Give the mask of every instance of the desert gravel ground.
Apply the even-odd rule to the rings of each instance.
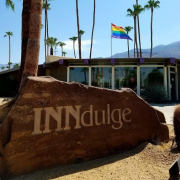
[[[170,141],[167,143],[163,143],[156,145],[149,143],[144,143],[140,145],[136,148],[132,150],[126,152],[122,152],[118,154],[112,156],[90,161],[79,164],[75,164],[56,168],[42,171],[26,175],[20,176],[13,179],[16,180],[75,180],[161,180],[180,179],[180,178],[169,178],[169,169],[174,160],[179,156],[180,150],[175,147],[171,150],[172,141],[174,134],[173,127],[172,125],[168,125],[170,132]]]

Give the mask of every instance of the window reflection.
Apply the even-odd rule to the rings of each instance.
[[[144,88],[148,86],[159,85],[163,85],[164,83],[163,67],[141,67],[140,70],[140,84],[141,96],[143,96],[144,92]]]
[[[87,67],[70,67],[69,80],[71,82],[73,81],[88,85],[89,83],[89,68]]]
[[[91,73],[92,84],[91,82],[92,86],[94,86],[104,88],[110,88],[111,90],[112,86],[112,68],[110,67],[92,67],[92,71],[91,69],[92,75]]]
[[[137,68],[135,67],[115,67],[115,89],[119,89],[123,87],[125,87],[133,89],[135,91],[137,91]]]

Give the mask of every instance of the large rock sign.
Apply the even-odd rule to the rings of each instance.
[[[168,141],[169,137],[168,129],[165,123],[164,115],[160,112],[153,108],[143,100],[136,95],[132,90],[128,89],[117,91],[86,86],[78,83],[67,83],[59,81],[49,77],[43,78],[29,77],[25,87],[17,99],[14,105],[0,127],[0,175],[10,177],[35,171],[42,169],[73,163],[84,160],[105,156],[135,147],[141,142],[153,140],[164,141]]]

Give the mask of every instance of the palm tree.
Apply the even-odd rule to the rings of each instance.
[[[87,83],[87,78],[86,74],[88,70],[88,68],[86,67],[83,68],[82,67],[80,72],[83,72],[84,74],[84,79],[86,85]]]
[[[95,21],[95,16],[96,4],[96,0],[94,0],[94,7],[93,20],[93,24],[92,31],[91,40],[90,53],[89,59],[91,59],[92,52],[93,38],[94,31]]]
[[[137,17],[135,9],[136,5],[133,5],[133,10],[129,8],[128,10],[127,8],[127,12],[128,14],[126,15],[134,18],[134,58],[135,56],[135,46],[136,44],[137,58],[138,56],[138,52],[137,37],[136,22],[136,15]]]
[[[56,42],[54,46],[55,47],[55,51],[53,52],[55,52],[55,56],[56,56],[56,52],[58,52],[57,49],[58,44],[59,46],[59,42]]]
[[[5,3],[7,8],[10,7],[14,12],[14,2],[13,4],[12,0],[6,0]]]
[[[67,45],[63,42],[59,42],[59,46],[61,47],[62,56],[63,58],[63,46]]]
[[[78,5],[78,0],[76,0],[76,9],[77,23],[77,28],[78,36],[78,40],[79,54],[79,59],[81,59],[81,48],[80,35],[80,31],[79,22],[79,18]]]
[[[1,67],[2,72],[5,68],[6,67]]]
[[[19,82],[20,84],[23,75],[24,65],[25,67],[26,53],[27,47],[29,35],[29,29],[30,17],[31,11],[30,13],[31,7],[31,1],[27,0],[23,0],[23,4],[22,17],[22,23],[21,28],[22,26],[22,33],[21,31],[22,36],[21,51],[21,63],[19,73]]]
[[[82,35],[86,32],[82,30],[81,30],[79,31],[80,41],[80,53],[81,51],[81,39]]]
[[[49,50],[48,52],[49,48],[49,43],[46,43],[49,38],[48,31],[48,12],[47,14],[48,10],[52,9],[50,7],[50,3],[47,3],[52,0],[43,0],[43,6],[42,7],[45,13],[45,34],[44,38],[45,50],[45,58],[46,60],[46,56],[49,55]]]
[[[141,5],[136,5],[136,9],[135,7],[137,16],[138,30],[139,44],[140,53],[140,57],[142,57],[141,47],[141,43],[140,32],[140,27],[139,14],[143,12],[144,11],[144,7],[143,9]]]
[[[22,21],[22,44],[21,63],[21,67],[22,79],[20,73],[21,82],[19,90],[20,92],[24,86],[28,76],[37,76],[38,65],[40,46],[40,36],[41,28],[42,10],[42,0],[23,0],[23,4]]]
[[[153,26],[152,28],[153,24],[153,13],[154,9],[156,9],[160,7],[159,3],[160,5],[160,1],[153,0],[149,0],[147,5],[144,6],[145,9],[151,9],[151,48],[150,57],[152,57],[152,53],[153,43]]]
[[[57,44],[58,39],[57,38],[49,37],[47,41],[45,42],[49,45],[48,46],[50,45],[50,55],[53,55],[53,46],[54,48]],[[49,50],[49,49],[48,48],[48,50]]]
[[[76,59],[75,48],[75,41],[79,38],[75,36],[71,37],[68,39],[73,41],[73,44],[74,56]]]
[[[64,56],[68,53],[63,51],[62,54],[63,55],[62,58],[63,56],[66,57]]]
[[[134,27],[128,26],[124,28],[127,33],[128,34],[133,28]],[[130,59],[129,48],[129,40],[127,40],[128,52],[128,56]]]
[[[8,65],[9,69],[12,67],[10,67],[12,63],[12,62],[8,62]]]
[[[9,38],[9,70],[10,68],[10,60],[11,54],[11,50],[10,37],[13,36],[13,33],[9,31],[10,32],[6,32],[6,35],[3,36],[6,37],[8,36]]]
[[[14,68],[18,68],[19,66],[19,64],[17,63],[12,67]]]

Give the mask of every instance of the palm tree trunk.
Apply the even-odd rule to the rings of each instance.
[[[51,45],[50,51],[50,55],[53,55],[53,47]]]
[[[93,38],[94,31],[95,21],[95,16],[96,4],[96,0],[94,0],[94,7],[93,20],[93,25],[91,39],[91,44],[90,51],[90,55],[89,59],[91,59],[92,52]]]
[[[9,37],[9,70],[10,68],[10,61],[11,63],[10,59],[11,51],[10,38],[10,34]]]
[[[153,9],[151,9],[151,47],[150,58],[152,58],[152,54],[153,42],[153,26],[152,28],[153,24],[152,25],[153,21]]]
[[[81,59],[81,49],[80,38],[79,29],[80,31],[79,24],[79,19],[78,6],[78,0],[76,0],[76,8],[77,22],[77,27],[78,35],[78,39],[79,53],[79,59]]]
[[[22,90],[24,86],[28,76],[37,76],[38,66],[39,55],[40,47],[40,37],[41,29],[42,11],[42,0],[31,0],[31,5],[29,10],[30,12],[30,16],[29,23],[25,22],[22,23],[27,23],[27,27],[29,27],[29,32],[27,44],[24,69],[21,82],[20,89],[21,90]],[[25,5],[26,6],[27,5],[23,3],[23,9]],[[30,0],[25,1],[27,2],[30,1]],[[23,20],[23,17],[22,18]]]
[[[73,46],[74,52],[74,56],[76,59],[75,48],[75,41],[73,41]]]
[[[141,42],[140,33],[140,29],[139,16],[137,16],[138,26],[138,32],[139,36],[138,34],[139,38],[139,43],[140,53],[140,57],[142,57],[141,46]]]
[[[82,35],[80,33],[80,60],[82,58],[81,53],[81,37]]]
[[[136,45],[137,57],[139,57],[138,47],[137,40],[137,34],[136,21],[136,16],[135,18],[135,39]]]
[[[134,59],[135,57],[135,48],[136,38],[135,25],[136,21],[135,20],[135,16],[134,19]]]
[[[128,58],[130,58],[129,49],[129,40],[127,40],[128,53]]]
[[[130,58],[129,51],[129,40],[127,40],[128,53],[128,58]],[[128,32],[127,33],[128,35]]]
[[[46,16],[47,26],[47,38],[49,42],[49,36],[48,30],[49,32],[48,25],[48,13],[46,11],[47,15],[46,14],[47,18]],[[47,45],[47,57],[49,54],[49,43]]]
[[[45,32],[44,39],[45,53],[45,60],[46,62],[46,58],[47,48],[47,42],[46,29],[46,8],[44,12],[45,12]],[[47,3],[47,2],[46,1],[46,3]]]
[[[29,33],[29,25],[31,9],[31,0],[23,0],[23,4],[22,17],[22,35],[21,52],[21,63],[19,73],[19,86],[20,88],[20,83],[21,81],[24,68],[25,64],[26,57],[26,53],[28,41]]]

